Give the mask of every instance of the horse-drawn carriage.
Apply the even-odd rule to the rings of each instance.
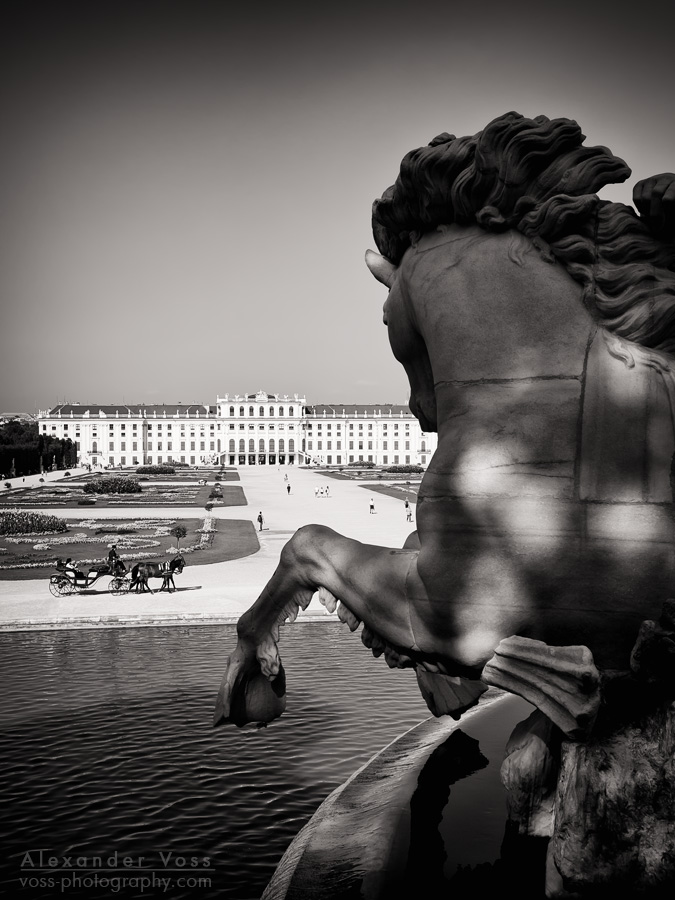
[[[49,586],[50,592],[55,596],[64,596],[91,587],[104,576],[111,576],[107,586],[110,593],[117,595],[125,594],[131,591],[142,592],[148,591],[153,592],[148,583],[150,578],[162,578],[162,584],[159,590],[170,592],[176,588],[173,576],[181,573],[185,565],[184,557],[179,553],[170,561],[136,563],[128,572],[124,561],[117,559],[113,567],[106,563],[89,569],[87,573],[57,564],[57,571],[50,576]]]
[[[131,584],[131,573],[127,572],[125,564],[121,560],[117,560],[112,568],[109,564],[103,564],[89,569],[86,573],[76,569],[68,568],[64,565],[57,564],[56,571],[50,576],[49,587],[50,592],[56,597],[68,595],[91,587],[104,577],[111,576],[107,586],[110,593],[117,595],[127,592]]]

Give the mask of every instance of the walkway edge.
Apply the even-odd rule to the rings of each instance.
[[[236,624],[240,616],[223,615],[219,616],[187,614],[171,615],[167,614],[155,616],[108,616],[50,619],[25,619],[0,624],[0,632],[39,630],[116,628],[131,627],[178,626],[196,626]],[[298,616],[293,624],[318,624],[330,622],[340,622],[336,615],[323,614],[315,615]]]

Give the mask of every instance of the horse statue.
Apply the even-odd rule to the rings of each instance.
[[[391,667],[412,668],[431,713],[459,718],[491,684],[522,693],[574,739],[591,727],[599,709],[598,687],[609,673],[643,673],[645,684],[665,670],[674,685],[675,616],[660,611],[675,586],[672,477],[675,448],[675,232],[675,176],[657,176],[640,183],[633,196],[638,209],[598,198],[597,190],[630,177],[629,166],[604,147],[586,147],[579,124],[567,119],[527,118],[512,112],[493,120],[477,135],[457,138],[445,132],[404,157],[397,180],[373,205],[373,232],[378,251],[365,254],[369,270],[388,290],[383,317],[394,356],[403,365],[410,383],[410,408],[425,431],[438,431],[438,447],[423,478],[417,501],[417,529],[400,549],[367,545],[315,524],[300,528],[283,548],[278,567],[253,606],[238,619],[236,647],[227,661],[213,723],[269,722],[285,710],[285,675],[278,651],[279,627],[307,606],[314,594],[354,632],[362,625],[361,641]],[[636,651],[636,638],[647,621],[647,639]]]
[[[132,567],[129,591],[144,592],[148,591],[153,592],[148,583],[150,578],[162,578],[162,585],[159,591],[166,590],[170,592],[175,589],[174,574],[181,574],[185,565],[185,559],[179,552],[171,561],[143,563],[137,563]]]

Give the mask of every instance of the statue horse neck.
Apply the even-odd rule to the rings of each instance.
[[[424,237],[408,251],[401,265],[400,296],[391,303],[421,337],[429,361],[419,365],[420,347],[415,345],[416,362],[402,360],[411,378],[412,408],[418,393],[421,406],[432,404],[440,440],[420,494],[479,494],[505,497],[542,496],[601,501],[671,502],[670,461],[675,449],[671,408],[675,408],[671,357],[621,340],[599,327],[583,304],[582,289],[560,264],[547,261],[529,239],[513,231],[493,235],[475,227],[448,226]],[[432,373],[433,386],[418,377],[425,371]]]

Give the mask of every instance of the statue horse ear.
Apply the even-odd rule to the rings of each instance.
[[[376,279],[390,289],[392,288],[397,270],[397,267],[389,260],[380,254],[368,249],[365,255],[366,264],[373,275]]]

